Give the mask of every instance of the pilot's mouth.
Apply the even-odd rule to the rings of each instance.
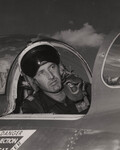
[[[73,84],[69,83],[67,84],[72,94],[76,94],[80,91],[79,90],[80,83],[76,84]]]
[[[56,79],[54,80],[49,84],[52,86],[53,86],[57,84],[57,80]]]

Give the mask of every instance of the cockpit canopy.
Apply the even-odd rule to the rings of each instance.
[[[1,95],[3,98],[1,101],[2,104],[6,106],[3,110],[2,108],[0,113],[1,115],[5,115],[11,113],[21,113],[20,108],[21,102],[22,104],[21,98],[24,94],[24,96],[33,90],[36,90],[36,88],[33,84],[31,79],[29,77],[25,78],[23,74],[20,67],[20,63],[23,56],[32,48],[39,45],[48,44],[52,45],[57,49],[60,54],[60,55],[62,62],[69,72],[72,72],[76,74],[85,80],[85,81],[90,82],[92,81],[92,77],[90,69],[86,61],[85,60],[74,48],[67,44],[63,42],[51,39],[46,39],[42,40],[39,40],[29,43],[26,48],[21,51],[17,56],[13,62],[10,69],[7,69],[5,73],[2,72],[1,75],[1,89],[0,91]]]

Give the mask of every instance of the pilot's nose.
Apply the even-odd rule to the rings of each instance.
[[[54,74],[50,71],[48,71],[48,77],[49,79],[53,79],[54,78]]]

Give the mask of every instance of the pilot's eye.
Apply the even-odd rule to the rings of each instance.
[[[52,64],[51,67],[53,70],[55,68],[55,64]]]

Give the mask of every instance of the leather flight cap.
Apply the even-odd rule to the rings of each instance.
[[[33,78],[36,74],[40,66],[44,64],[43,62],[52,62],[58,65],[60,62],[60,56],[56,49],[53,47],[49,45],[39,45],[41,46],[36,46],[36,47],[28,51],[23,57],[21,61],[21,68],[23,73],[28,76]]]

